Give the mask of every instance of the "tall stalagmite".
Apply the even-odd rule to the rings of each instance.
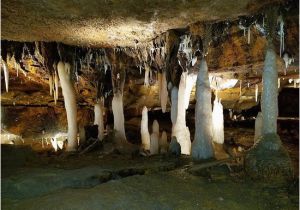
[[[178,98],[177,113],[177,117],[175,125],[173,128],[172,132],[172,136],[176,136],[177,140],[181,147],[181,153],[183,154],[190,155],[191,148],[191,144],[189,128],[186,125],[186,115],[185,102],[185,98],[186,82],[187,72],[183,72],[181,76],[180,84],[179,85]]]
[[[140,133],[141,131],[141,135],[142,145],[143,149],[148,150],[150,150],[150,136],[148,128],[148,110],[146,106],[144,106],[142,112],[141,128]]]
[[[94,113],[95,117],[94,121],[94,125],[97,125],[98,127],[98,139],[101,140],[103,139],[104,135],[104,130],[103,113],[103,107],[102,102],[99,102],[94,105]]]
[[[198,73],[197,81],[196,86],[196,96],[195,119],[195,135],[192,147],[192,156],[194,160],[199,160],[208,159],[214,157],[214,153],[212,143],[212,113],[211,96],[210,81],[209,83],[208,70],[206,61],[203,57],[200,63],[200,69]]]
[[[277,97],[278,95],[278,74],[276,66],[276,54],[271,40],[268,40],[263,73],[263,77],[262,108],[262,134],[258,141],[245,157],[245,168],[247,173],[253,178],[262,179],[267,181],[274,180],[290,180],[293,176],[291,161],[287,152],[283,146],[279,136],[277,134],[278,101]]]

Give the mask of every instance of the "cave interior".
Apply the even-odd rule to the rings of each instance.
[[[295,0],[228,0],[198,1],[172,0],[133,1],[119,0],[63,0],[59,1],[21,0],[1,0],[1,205],[3,209],[212,209],[299,209],[299,2]]]

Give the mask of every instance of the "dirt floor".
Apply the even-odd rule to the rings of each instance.
[[[167,155],[163,155],[148,157],[143,157],[136,155],[122,155],[118,154],[104,155],[99,151],[94,152],[83,155],[77,155],[55,154],[51,152],[41,152],[37,154],[28,147],[24,146],[2,145],[2,177],[1,182],[2,194],[2,209],[6,210],[29,209],[73,209],[131,209],[197,209],[214,210],[223,209],[237,210],[258,209],[267,210],[280,209],[284,210],[299,209],[298,167],[299,161],[298,143],[288,140],[282,140],[289,152],[295,167],[295,179],[288,184],[259,182],[252,180],[244,174],[243,167],[239,161],[214,161],[198,164],[193,163],[190,157],[182,156],[180,158]],[[227,151],[235,147],[242,146],[245,150],[253,144],[253,129],[240,129],[232,127],[225,129]],[[227,143],[233,139],[234,143]]]

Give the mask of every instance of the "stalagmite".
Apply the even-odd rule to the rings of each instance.
[[[223,107],[221,103],[218,99],[217,96],[214,101],[214,105],[212,114],[213,132],[213,141],[219,144],[223,144],[224,142],[224,122],[223,111]]]
[[[146,106],[144,106],[142,112],[141,129],[141,135],[142,145],[143,149],[148,150],[150,150],[150,135],[148,129],[148,110]]]
[[[59,62],[57,66],[58,72],[59,77],[62,89],[62,91],[65,103],[65,108],[67,113],[68,131],[68,142],[66,150],[69,151],[76,151],[77,149],[77,110],[76,99],[75,90],[70,77],[70,64],[68,63]]]
[[[176,136],[177,140],[181,147],[181,153],[184,154],[189,155],[191,150],[191,144],[189,128],[186,125],[186,115],[185,104],[185,100],[186,82],[187,72],[183,72],[181,76],[181,77],[178,94],[178,95],[177,116],[175,125],[173,128],[172,132],[172,136]]]
[[[278,88],[277,90],[278,84],[277,85],[278,79],[278,74],[276,66],[276,55],[273,48],[269,46],[267,49],[265,59],[264,69],[263,74],[263,82],[262,103],[262,107],[263,129],[263,134],[273,133],[277,133],[277,127],[278,105]]]
[[[98,138],[100,141],[103,140],[104,135],[104,131],[103,114],[103,106],[101,102],[99,102],[94,105],[94,113],[95,117],[94,121],[94,125],[98,125]]]
[[[123,102],[123,95],[120,93],[115,93],[112,102],[112,107],[114,118],[114,130],[118,131],[117,132],[118,139],[122,142],[126,141],[125,129],[124,125],[124,121]]]
[[[192,148],[192,156],[194,160],[199,160],[211,158],[215,155],[214,154],[212,143],[212,117],[211,96],[211,92],[209,80],[208,76],[208,72],[206,60],[203,58],[200,64],[200,68],[197,79],[196,88],[196,96],[195,119],[195,135]]]
[[[168,97],[167,82],[166,77],[166,73],[165,70],[162,74],[161,83],[160,96],[161,104],[162,112],[165,113],[166,111],[167,101]]]
[[[174,126],[176,122],[177,116],[178,100],[178,89],[175,85],[172,89],[171,94],[171,117],[172,125]]]
[[[154,120],[152,126],[152,133],[150,137],[150,154],[158,154],[159,152],[159,125],[157,120]]]
[[[114,96],[112,102],[112,108],[114,119],[114,129],[116,132],[116,139],[115,137],[117,147],[122,150],[127,150],[126,148],[127,142],[126,138],[124,120],[123,99],[123,93],[126,73],[121,64],[117,66],[113,64],[111,68],[111,74],[113,89]]]
[[[255,130],[254,143],[256,143],[259,138],[260,136],[261,138],[262,132],[262,113],[260,112],[259,111],[255,120]]]
[[[197,75],[193,74],[188,74],[186,80],[185,98],[185,106],[184,104],[185,109],[188,109],[190,98],[190,97],[192,90],[196,83],[197,77]]]
[[[255,84],[255,100],[257,103],[258,99],[258,84]]]
[[[5,85],[6,92],[8,92],[9,84],[9,71],[6,63],[2,58],[1,60],[2,68],[4,73]]]
[[[264,65],[262,79],[262,83],[263,85],[261,99],[262,123],[262,127],[261,136],[258,141],[246,154],[244,160],[245,171],[250,178],[259,179],[270,182],[275,181],[278,183],[286,182],[292,180],[294,176],[292,163],[288,153],[284,147],[277,133],[278,102],[278,72],[276,62],[276,55],[273,43],[273,41],[276,35],[276,22],[278,11],[276,8],[271,8],[266,10],[267,16],[267,26],[269,30],[267,36],[267,43],[266,47]]]
[[[160,150],[160,154],[163,154],[167,153],[168,149],[167,133],[164,131],[163,130],[161,137],[160,136],[159,146]]]
[[[281,84],[280,78],[278,78],[278,88],[280,88],[280,82]]]

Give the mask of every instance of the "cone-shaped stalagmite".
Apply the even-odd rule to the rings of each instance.
[[[272,43],[269,39],[268,43],[265,58],[263,77],[262,107],[262,131],[261,136],[258,141],[245,157],[245,168],[247,173],[253,178],[261,179],[270,181],[271,180],[287,180],[291,179],[293,175],[291,161],[286,150],[282,145],[280,138],[277,134],[278,98],[277,100],[278,92],[277,82],[278,80],[278,74],[276,66],[276,54]]]
[[[205,59],[203,58],[200,63],[200,69],[198,73],[197,81],[196,86],[196,96],[195,119],[195,135],[192,147],[192,156],[194,160],[198,160],[207,159],[214,157],[214,153],[212,143],[212,113],[211,96],[211,92],[208,74],[207,64]]]

